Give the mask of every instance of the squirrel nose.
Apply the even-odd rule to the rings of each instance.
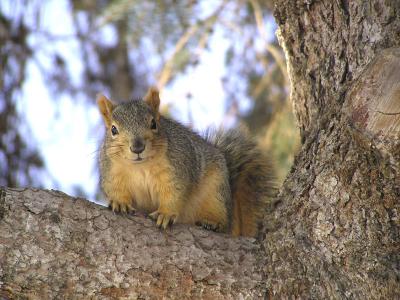
[[[133,143],[130,147],[131,152],[138,154],[139,154],[144,151],[145,147],[145,143],[144,143],[143,139],[139,138],[135,138],[137,139],[134,139]]]

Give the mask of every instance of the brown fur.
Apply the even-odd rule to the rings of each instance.
[[[152,87],[148,90],[148,91],[145,97],[144,96],[144,101],[156,112],[157,118],[158,120],[159,118],[159,109],[160,103],[159,92],[156,88]]]
[[[110,174],[111,179],[106,186],[106,193],[119,204],[132,205],[134,209],[138,209],[147,213],[152,213],[156,211],[160,214],[165,216],[174,217],[178,222],[190,224],[206,221],[210,224],[216,224],[221,230],[227,226],[227,214],[223,199],[218,199],[218,189],[223,179],[222,175],[219,169],[215,167],[210,167],[207,171],[198,185],[188,196],[186,200],[180,199],[179,193],[176,189],[176,185],[173,181],[172,168],[166,158],[165,154],[158,153],[157,157],[149,162],[145,165],[132,165],[131,169],[126,168],[126,160],[120,157],[114,159],[111,165]]]
[[[101,94],[100,93],[97,97],[97,102],[98,106],[103,118],[105,123],[108,128],[111,126],[111,114],[114,107],[114,106],[110,100],[105,96]]]
[[[164,155],[158,155],[144,165],[140,164],[132,164],[130,168],[127,168],[128,160],[122,155],[111,158],[111,164],[109,178],[109,184],[112,188],[122,194],[116,199],[122,199],[122,202],[128,201],[125,198],[129,196],[131,199],[135,199],[132,204],[134,208],[150,213],[158,209],[159,206],[168,207],[166,199],[171,199],[173,192],[172,190],[174,185],[171,181],[172,170]],[[121,147],[126,149],[127,140],[121,142],[126,145]],[[121,187],[121,191],[119,191],[118,187]],[[163,203],[158,199],[162,199]],[[113,193],[117,193],[115,190]]]
[[[271,170],[266,158],[257,148],[254,142],[245,134],[235,131],[217,134],[214,140],[202,138],[183,126],[160,115],[159,110],[160,101],[158,91],[154,89],[150,89],[143,101],[115,105],[102,94],[98,99],[98,105],[107,128],[107,132],[100,156],[101,180],[102,188],[108,199],[112,209],[118,211],[129,211],[135,209],[145,212],[155,219],[158,226],[165,228],[172,223],[178,222],[190,224],[199,224],[208,229],[230,232],[235,236],[255,236],[268,199],[271,193]],[[135,149],[138,139],[143,143],[143,148],[135,153]]]
[[[269,194],[260,195],[260,191],[255,189],[249,182],[253,180],[252,177],[257,174],[255,170],[261,166],[261,170],[271,170],[271,166],[268,164],[268,160],[265,157],[265,160],[255,159],[251,160],[244,165],[239,177],[237,179],[235,185],[235,189],[232,195],[233,201],[233,214],[232,235],[237,236],[243,235],[244,236],[254,236],[258,233],[259,226],[266,209],[267,203],[271,197],[273,192],[272,185],[268,190]]]
[[[249,199],[257,197],[256,196],[249,186],[250,185],[245,184],[243,179],[239,179],[237,183],[237,188],[232,196],[234,201],[232,235],[237,236],[243,235],[244,236],[255,236],[258,230],[258,225],[262,215],[263,211],[263,207],[255,205],[249,205]],[[242,171],[246,173],[246,170]]]
[[[216,145],[224,154],[229,172],[229,178],[232,195],[233,208],[232,209],[232,235],[237,236],[241,235],[248,236],[254,236],[257,234],[259,225],[264,214],[269,200],[272,198],[275,192],[273,167],[268,159],[257,146],[254,140],[251,139],[246,131],[240,130],[230,130],[226,132],[222,131],[208,133],[207,139]]]
[[[211,165],[205,173],[197,187],[191,192],[190,201],[185,206],[185,223],[195,224],[197,222],[202,222],[213,225],[223,232],[226,228],[228,223],[226,207],[224,201],[220,196],[218,190],[224,179],[220,169],[215,165]]]

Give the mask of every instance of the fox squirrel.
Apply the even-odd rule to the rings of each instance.
[[[138,210],[149,214],[156,222],[157,226],[164,228],[176,222],[200,225],[211,230],[230,233],[235,236],[255,236],[268,200],[274,192],[272,168],[268,160],[256,146],[255,142],[239,130],[219,131],[204,138],[175,121],[161,115],[159,111],[160,100],[158,89],[150,88],[144,99],[116,105],[103,95],[98,96],[97,102],[106,126],[106,135],[100,153],[101,186],[112,210],[126,212]]]

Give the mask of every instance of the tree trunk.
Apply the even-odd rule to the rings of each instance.
[[[277,0],[275,13],[281,45],[285,49],[292,89],[291,96],[302,136],[303,146],[287,179],[275,203],[275,210],[265,218],[265,232],[263,244],[266,254],[267,294],[273,298],[294,297],[328,299],[356,298],[400,299],[400,227],[399,223],[400,185],[400,47],[400,14],[400,4],[399,0],[355,1],[299,1]]]
[[[234,239],[227,235],[217,234],[200,229],[181,225],[175,226],[170,232],[162,232],[156,228],[152,221],[141,216],[117,215],[105,208],[85,200],[72,198],[62,193],[53,191],[2,189],[0,193],[0,299],[159,299],[163,298],[178,299],[220,299],[261,298],[263,291],[260,266],[264,263],[256,259],[260,248],[255,239],[243,238]]]
[[[400,298],[400,229],[399,218],[400,184],[400,29],[400,2],[396,0],[362,1],[299,1],[277,0],[275,14],[279,28],[280,39],[287,56],[292,89],[291,97],[302,134],[303,146],[271,212],[266,215],[261,245],[252,239],[236,239],[183,225],[177,226],[170,232],[158,232],[152,222],[142,217],[121,216],[81,199],[73,200],[61,193],[29,190],[3,190],[0,196],[0,296],[8,298],[94,298],[98,299],[121,298],[197,298],[220,299],[261,298],[265,296],[272,298],[376,298],[391,299]]]

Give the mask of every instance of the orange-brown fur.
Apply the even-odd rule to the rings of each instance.
[[[194,224],[199,221],[204,221],[215,226],[222,226],[221,230],[226,227],[228,222],[226,208],[223,199],[219,198],[218,188],[222,183],[223,179],[223,175],[218,167],[211,165],[205,173],[201,181],[191,194],[190,199],[184,208],[187,221],[191,222],[184,222]]]
[[[261,152],[256,143],[251,139],[246,131],[242,129],[240,130],[232,130],[225,132],[221,131],[209,134],[207,138],[223,151],[229,172],[232,202],[232,235],[237,236],[241,235],[246,236],[255,236],[258,232],[261,221],[266,209],[268,202],[273,196],[275,192],[273,167],[265,154]]]
[[[110,170],[110,189],[105,192],[119,203],[133,206],[133,208],[149,213],[153,212],[156,210],[165,215],[176,215],[178,222],[190,224],[194,224],[199,221],[207,220],[211,224],[220,224],[225,227],[227,223],[226,216],[226,208],[223,203],[222,199],[218,199],[217,189],[222,180],[222,175],[217,168],[210,168],[204,175],[198,186],[188,195],[188,199],[183,200],[176,197],[180,194],[175,190],[175,184],[172,180],[173,176],[171,167],[164,154],[159,156],[145,165],[135,165],[130,169],[126,168],[126,162],[122,159],[114,159],[113,163]]]
[[[233,214],[232,235],[237,236],[243,235],[244,236],[255,236],[258,230],[258,223],[260,220],[260,215],[263,211],[257,210],[257,207],[248,205],[248,201],[249,197],[254,197],[254,196],[248,186],[240,182],[239,181],[240,186],[232,196],[234,201]]]
[[[156,220],[157,225],[165,228],[171,223],[178,222],[190,224],[199,223],[207,228],[225,232],[230,231],[232,235],[255,236],[270,192],[270,167],[262,154],[247,136],[233,132],[216,136],[215,141],[203,140],[180,125],[169,123],[158,113],[160,101],[157,90],[150,89],[145,98],[145,103],[149,106],[140,106],[141,112],[129,110],[139,106],[124,107],[113,115],[114,105],[104,96],[98,97],[98,105],[106,125],[108,132],[101,154],[102,187],[113,210],[120,211],[128,211],[136,209],[147,213]],[[137,136],[143,139],[145,146],[138,153],[133,150]],[[163,135],[157,131],[161,121],[164,122]],[[117,134],[111,131],[118,128]],[[154,125],[156,119],[158,127]]]
[[[237,236],[241,235],[246,236],[255,236],[259,230],[259,226],[267,204],[267,201],[271,198],[264,195],[263,197],[257,196],[255,191],[248,181],[254,173],[254,169],[261,165],[266,170],[272,168],[267,164],[267,160],[263,161],[257,160],[251,160],[245,165],[241,171],[241,175],[237,180],[235,184],[235,190],[232,195],[233,201],[233,214],[232,235]],[[256,202],[257,197],[261,198]]]

